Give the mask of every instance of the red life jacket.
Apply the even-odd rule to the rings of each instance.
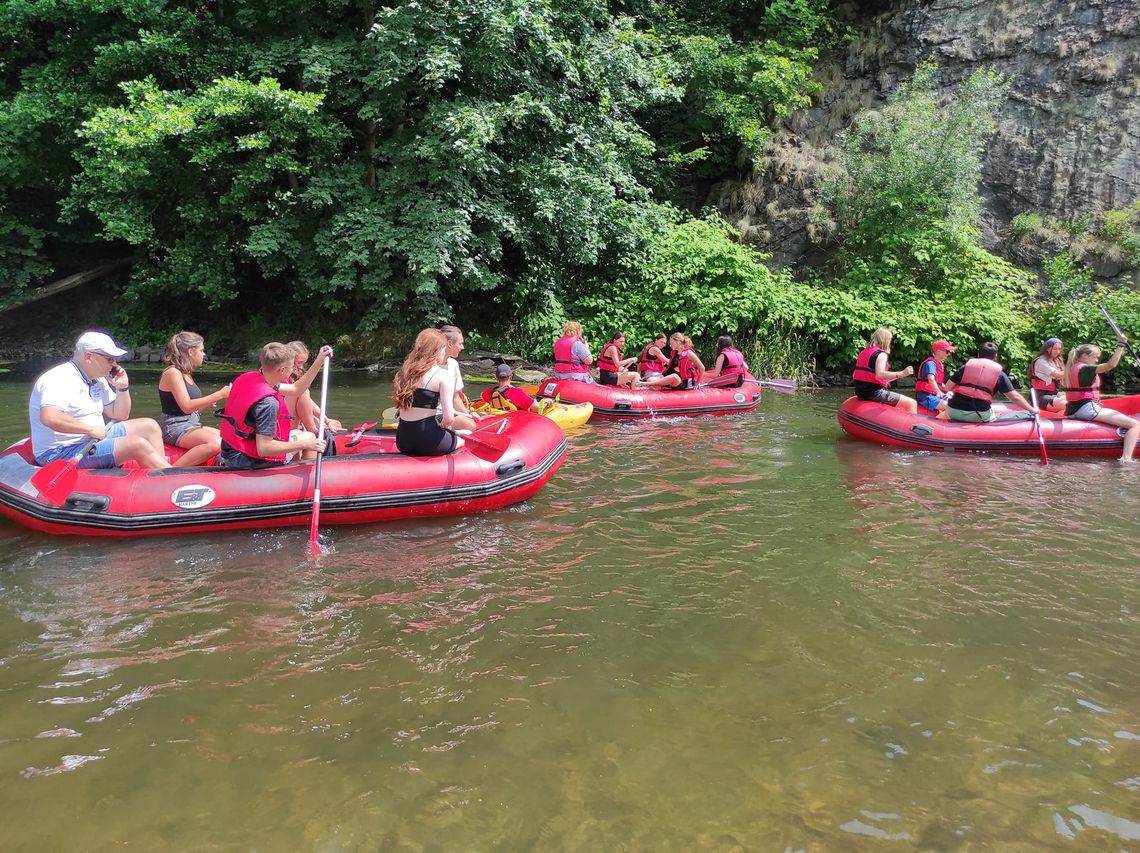
[[[574,373],[589,374],[589,367],[573,360],[573,346],[575,342],[584,342],[580,337],[562,336],[554,343],[553,348],[555,371],[561,373]]]
[[[654,356],[650,356],[648,351],[655,344],[649,344],[642,350],[639,361],[639,370],[641,374],[652,371],[653,372],[664,373],[668,363],[664,358],[660,359]]]
[[[1088,367],[1092,365],[1085,365],[1080,362],[1075,362],[1066,377],[1066,385],[1065,389],[1066,399],[1069,403],[1080,401],[1099,399],[1101,380],[1098,373],[1091,386],[1079,386],[1079,373],[1081,367]]]
[[[1029,369],[1029,376],[1031,387],[1037,391],[1043,392],[1056,393],[1058,389],[1058,379],[1054,376],[1048,383],[1041,379],[1036,375],[1035,366],[1038,361],[1044,359],[1051,367],[1054,363],[1040,354],[1031,361]]]
[[[699,381],[701,373],[700,369],[694,362],[687,358],[687,354],[696,351],[691,347],[685,346],[677,355],[677,365],[676,369],[683,382],[688,383],[692,382],[694,384]]]
[[[994,393],[1003,369],[1002,365],[994,360],[983,358],[971,358],[963,368],[961,380],[954,389],[954,393],[988,403],[992,403]]]
[[[256,402],[269,397],[276,399],[278,406],[278,416],[274,438],[280,441],[288,441],[291,421],[285,401],[281,394],[268,384],[260,371],[249,371],[236,378],[232,384],[220,425],[221,438],[233,448],[252,458],[281,462],[285,461],[285,455],[265,457],[257,453],[256,434],[245,419]]]
[[[725,357],[720,372],[720,376],[742,376],[745,372],[745,360],[742,353],[738,349],[731,347],[727,347],[719,353]]]
[[[944,382],[945,376],[944,365],[932,356],[926,358],[920,365],[917,374],[920,377],[916,380],[915,387],[916,392],[925,392],[932,395],[936,395],[939,393],[932,382],[924,378],[924,369],[927,363],[933,362],[935,365],[934,379],[940,387]]]
[[[621,349],[612,340],[603,346],[602,351],[597,360],[597,366],[601,369],[616,373],[621,370],[620,363],[622,359]],[[608,355],[611,347],[617,351],[617,356],[616,361]]]
[[[868,346],[859,353],[853,373],[853,380],[877,385],[886,388],[890,381],[878,377],[875,370],[874,363],[879,353],[884,353],[882,349],[876,347]],[[884,369],[889,369],[888,363]]]

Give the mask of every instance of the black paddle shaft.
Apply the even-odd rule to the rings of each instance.
[[[1122,333],[1120,329],[1103,305],[1098,305],[1098,307],[1113,331],[1119,337]],[[1126,341],[1125,345],[1135,361],[1140,368],[1140,356],[1138,356],[1130,341]]]

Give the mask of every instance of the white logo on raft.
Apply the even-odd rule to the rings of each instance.
[[[556,386],[554,383],[548,383],[542,392],[544,396],[549,396],[554,394]]]
[[[171,494],[171,502],[180,509],[188,509],[199,508],[209,505],[216,497],[214,490],[208,486],[194,484],[180,487]]]
[[[741,393],[735,393],[734,398],[735,402],[740,403],[744,403],[746,399],[745,395]]]

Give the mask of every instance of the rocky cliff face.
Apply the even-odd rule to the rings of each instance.
[[[825,94],[818,106],[798,116],[773,136],[761,173],[720,187],[721,210],[744,229],[747,237],[785,263],[812,250],[804,216],[811,199],[812,175],[828,162],[827,144],[858,110],[879,104],[926,57],[934,57],[947,90],[984,65],[1004,73],[1012,82],[1010,97],[1001,112],[985,159],[981,191],[986,203],[983,226],[985,243],[995,248],[1006,224],[1019,212],[1036,211],[1061,219],[1127,206],[1140,198],[1140,0],[898,0],[863,32],[839,65],[818,69]],[[853,21],[863,13],[850,7]]]

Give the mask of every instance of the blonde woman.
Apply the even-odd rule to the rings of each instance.
[[[203,337],[190,331],[182,331],[170,338],[162,360],[166,366],[160,377],[158,388],[161,409],[160,426],[164,443],[182,448],[187,451],[174,465],[178,467],[191,467],[201,465],[221,451],[221,434],[217,428],[202,426],[198,412],[211,407],[227,398],[231,388],[228,384],[212,394],[204,396],[192,377],[193,371],[204,362],[206,354]]]
[[[889,383],[903,377],[913,375],[913,367],[908,366],[901,371],[890,371],[888,359],[894,334],[884,326],[875,330],[868,343],[858,355],[853,373],[855,393],[858,399],[902,408],[911,414],[917,414],[918,408],[915,400],[901,395],[888,389]]]
[[[1104,363],[1098,363],[1103,351],[1094,344],[1083,344],[1070,351],[1065,367],[1064,380],[1066,399],[1065,416],[1080,420],[1101,422],[1126,429],[1121,460],[1131,462],[1140,432],[1140,422],[1120,412],[1103,408],[1099,402],[1100,394],[1100,375],[1109,372],[1118,366],[1127,338],[1122,333],[1118,338],[1119,343],[1112,357]]]
[[[595,382],[588,369],[593,359],[582,333],[581,325],[574,321],[569,321],[564,325],[563,334],[553,345],[554,368],[554,379],[572,379],[590,383]]]
[[[429,328],[421,331],[394,380],[393,398],[398,410],[396,445],[399,452],[412,456],[436,456],[451,453],[463,444],[462,439],[451,429],[456,419],[454,404],[454,381],[446,367],[448,342],[443,332]]]

